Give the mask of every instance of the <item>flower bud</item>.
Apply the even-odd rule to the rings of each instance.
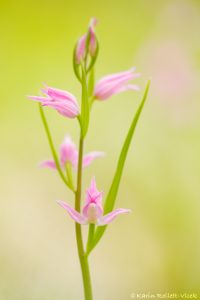
[[[82,60],[85,60],[87,55],[89,53],[91,57],[94,57],[96,53],[97,47],[97,42],[94,28],[96,27],[97,21],[95,18],[92,18],[90,22],[88,32],[81,37],[78,41],[75,52],[75,56],[76,64],[80,64]]]

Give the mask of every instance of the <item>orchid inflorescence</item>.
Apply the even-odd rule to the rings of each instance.
[[[134,68],[121,72],[105,76],[95,84],[94,70],[99,50],[99,45],[95,31],[97,21],[94,17],[90,22],[88,30],[77,42],[74,51],[73,62],[74,72],[81,85],[82,91],[82,98],[81,105],[79,105],[77,99],[72,93],[45,85],[41,90],[44,96],[29,96],[29,99],[38,102],[41,116],[52,153],[53,159],[49,160],[45,160],[40,163],[41,167],[57,170],[61,178],[67,186],[75,195],[75,203],[74,208],[64,201],[60,200],[57,202],[69,215],[75,222],[77,244],[80,263],[82,272],[85,300],[92,300],[92,292],[90,275],[88,261],[88,257],[103,235],[108,224],[114,220],[118,215],[130,213],[130,209],[119,208],[114,209],[116,199],[121,177],[129,147],[141,112],[146,99],[149,87],[149,81],[142,100],[132,122],[120,154],[117,166],[110,189],[103,205],[102,201],[104,192],[97,190],[95,177],[92,178],[89,188],[86,190],[85,203],[81,212],[82,168],[89,166],[94,159],[104,157],[104,152],[100,151],[94,151],[87,154],[83,155],[84,140],[87,134],[89,128],[91,108],[97,101],[102,102],[108,99],[112,96],[128,90],[139,91],[139,86],[132,83],[132,81],[141,75],[136,73]],[[57,155],[43,108],[50,107],[66,118],[77,119],[80,127],[80,137],[78,150],[70,135],[66,135],[60,147],[59,156]],[[84,246],[82,234],[82,225],[89,225],[87,246]],[[77,182],[75,186],[74,182],[74,176],[73,172],[77,172]]]

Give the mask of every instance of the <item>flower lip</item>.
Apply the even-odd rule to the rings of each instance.
[[[99,215],[102,215],[101,211],[100,214],[97,206],[95,203],[90,203],[87,210],[87,218],[89,223],[95,224]]]

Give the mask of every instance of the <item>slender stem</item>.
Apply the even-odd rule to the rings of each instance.
[[[60,165],[55,148],[54,147],[53,141],[51,135],[48,125],[43,109],[41,105],[39,105],[39,109],[41,117],[45,130],[48,140],[49,144],[54,160],[56,167],[60,176],[63,181],[67,186],[68,187],[72,190],[72,188],[69,184],[63,173],[61,168]]]
[[[95,224],[90,224],[89,227],[88,239],[87,244],[86,252],[86,256],[88,256],[88,255],[90,251],[89,251],[91,246],[91,242],[92,243],[95,231]]]
[[[90,275],[88,260],[87,256],[85,255],[83,243],[82,232],[81,225],[77,223],[75,223],[76,235],[77,245],[79,258],[81,267],[83,282],[84,290],[85,300],[91,300],[93,299],[92,295],[92,291]],[[75,200],[75,209],[79,212],[80,212],[81,204],[81,197],[82,177],[82,170],[83,150],[83,146],[84,142],[82,137],[80,138],[79,149],[78,169],[77,180],[77,188]]]

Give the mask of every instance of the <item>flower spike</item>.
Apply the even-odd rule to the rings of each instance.
[[[105,76],[96,82],[96,77],[95,66],[98,56],[100,47],[97,36],[95,32],[97,23],[97,19],[91,18],[87,31],[78,40],[74,48],[73,55],[73,67],[75,75],[81,87],[80,96],[80,107],[75,96],[69,92],[44,85],[41,96],[27,96],[32,100],[39,103],[39,111],[50,148],[53,159],[43,161],[39,166],[56,170],[67,187],[73,192],[74,200],[74,208],[64,201],[60,200],[57,202],[67,213],[75,223],[76,231],[76,238],[79,260],[82,273],[84,292],[84,299],[93,300],[92,286],[89,267],[88,256],[103,236],[108,225],[120,215],[130,213],[131,209],[121,208],[114,209],[121,179],[127,156],[134,133],[148,94],[150,82],[148,82],[143,97],[139,106],[135,113],[121,150],[112,182],[106,198],[103,204],[103,191],[98,190],[96,183],[95,177],[92,178],[89,187],[86,189],[84,203],[82,203],[83,168],[88,166],[97,158],[103,157],[105,153],[98,151],[90,152],[84,155],[85,140],[89,128],[93,104],[95,100],[104,101],[108,99],[112,96],[130,90],[140,90],[139,86],[131,82],[141,75],[136,73],[134,68],[121,72],[112,74]],[[79,127],[79,149],[70,137],[66,136],[61,144],[57,153],[48,123],[43,108],[46,106],[55,110],[63,116],[72,119],[77,118]],[[82,225],[88,225],[88,231],[87,244],[82,231]],[[76,184],[74,183],[74,170],[76,174]]]

